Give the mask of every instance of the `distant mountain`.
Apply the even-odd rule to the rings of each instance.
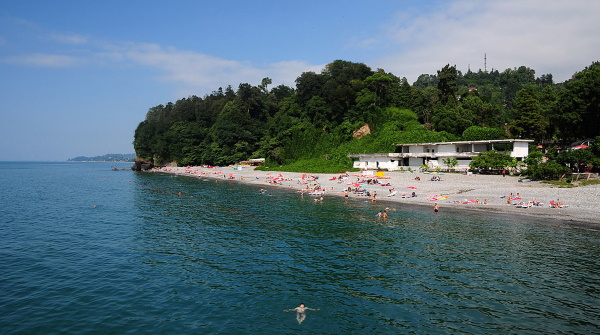
[[[68,161],[79,162],[134,162],[136,155],[134,154],[106,154],[106,155],[91,157],[81,156],[73,158],[68,159]]]

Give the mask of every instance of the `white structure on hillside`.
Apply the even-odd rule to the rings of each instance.
[[[473,157],[476,157],[479,153],[491,150],[507,153],[518,161],[522,161],[528,154],[528,145],[534,140],[510,139],[500,140],[462,141],[451,142],[421,143],[397,144],[397,152],[393,153],[365,154],[352,154],[347,156],[356,160],[353,165],[356,168],[371,170],[386,170],[391,171],[410,168],[417,169],[425,164],[431,168],[446,166],[442,160],[449,158],[456,158],[458,163],[456,169],[467,169]]]

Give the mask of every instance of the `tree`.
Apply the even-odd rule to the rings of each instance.
[[[583,149],[571,150],[566,150],[560,153],[556,159],[557,163],[570,166],[575,172],[580,172],[580,168],[583,166],[592,165],[597,165],[599,160],[593,153],[591,148],[587,148]]]
[[[362,63],[356,63],[339,60],[326,65],[322,73],[325,79],[320,95],[325,101],[331,111],[331,116],[329,121],[336,125],[340,124],[344,119],[346,113],[354,107],[357,95],[365,86],[365,81],[369,76],[373,75],[373,71],[369,67]],[[386,79],[380,78],[384,81]]]
[[[538,96],[542,115],[546,118],[548,122],[548,126],[546,132],[548,138],[553,138],[557,134],[558,130],[558,124],[560,116],[557,105],[558,97],[558,92],[556,86],[552,85],[545,85],[542,89]]]
[[[462,134],[465,130],[473,125],[475,118],[471,111],[465,109],[460,106],[451,107],[450,105],[438,107],[435,111],[432,118],[433,127],[438,131],[446,131],[453,134]]]
[[[272,88],[270,93],[274,96],[278,102],[286,98],[292,97],[294,94],[294,90],[291,88],[287,86],[283,85],[279,85],[273,88]]]
[[[244,159],[250,156],[254,150],[254,144],[257,143],[261,136],[261,128],[258,122],[250,117],[245,105],[239,99],[226,104],[218,118],[210,130],[210,134],[212,153],[210,157],[204,157],[211,162],[222,165],[234,163],[240,159]]]
[[[297,101],[302,105],[303,105],[314,96],[319,96],[322,94],[323,86],[325,82],[325,76],[318,74],[314,72],[304,72],[295,80],[296,84],[296,93]]]
[[[505,133],[503,129],[499,128],[492,128],[476,126],[471,126],[465,130],[462,134],[462,139],[466,141],[488,140],[501,139],[505,138]]]
[[[536,83],[540,86],[544,87],[545,86],[553,86],[554,84],[553,78],[552,74],[545,74],[536,79]]]
[[[576,114],[569,117],[573,119],[571,122],[576,124],[577,137],[582,138],[591,138],[600,135],[600,62],[595,62],[584,70],[575,74],[573,79],[566,83],[566,93],[561,97],[563,98],[561,112]]]
[[[528,154],[528,156],[524,158],[523,162],[521,164],[525,166],[525,170],[523,172],[525,175],[530,176],[536,178],[538,178],[533,176],[536,174],[536,170],[539,165],[540,164],[544,162],[544,154],[540,151],[534,151]]]
[[[413,86],[418,88],[423,89],[430,86],[437,87],[439,80],[438,76],[436,75],[425,74],[421,74],[413,84]]]
[[[583,119],[579,107],[579,99],[574,92],[566,89],[559,92],[557,104],[558,113],[550,120],[556,125],[556,133],[559,138],[564,139],[570,142],[582,138],[583,126]]]
[[[515,113],[516,115],[511,125],[511,131],[520,138],[532,138],[540,141],[545,138],[548,122],[541,113],[541,109],[539,101],[533,87],[530,86],[518,92],[515,101]]]
[[[268,93],[269,93],[268,89],[268,85],[272,84],[272,79],[267,77],[263,78],[259,87],[263,93],[267,94]]]
[[[468,95],[461,99],[461,105],[464,109],[469,111],[473,116],[473,121],[476,125],[480,125],[486,127],[497,127],[503,123],[502,114],[498,107],[486,102],[476,95]]]
[[[367,88],[373,92],[374,92],[377,98],[375,102],[378,107],[386,106],[390,103],[391,99],[391,92],[394,84],[397,84],[398,78],[390,74],[386,74],[384,70],[378,69],[379,70],[364,80],[364,83]]]
[[[469,165],[471,168],[488,170],[486,169],[500,170],[517,166],[516,165],[516,160],[508,154],[503,153],[493,150],[489,151],[478,153],[478,156],[474,157]]]
[[[412,89],[410,85],[404,76],[401,81],[400,88],[399,86],[396,102],[400,108],[413,109],[415,103]]]
[[[378,116],[380,108],[376,106],[377,97],[375,93],[365,88],[356,94],[356,103],[351,110],[346,113],[345,119],[353,123],[359,122],[360,123],[369,123],[371,124],[377,122]]]
[[[450,103],[454,104],[456,100],[456,94],[458,90],[457,81],[458,77],[458,73],[455,66],[451,66],[448,64],[441,70],[437,70],[439,80],[437,84],[438,90],[439,88],[440,102],[444,105]]]
[[[456,158],[452,157],[448,157],[448,158],[443,159],[443,163],[447,166],[448,170],[448,171],[453,170],[458,165],[458,161]]]
[[[237,93],[237,97],[245,106],[247,111],[252,118],[263,121],[263,122],[267,120],[268,114],[264,106],[264,101],[261,96],[260,88],[251,85],[247,83],[240,83]]]
[[[527,175],[533,178],[547,180],[554,180],[558,179],[565,174],[569,172],[568,168],[554,161],[549,161],[538,164],[535,169],[526,171]]]

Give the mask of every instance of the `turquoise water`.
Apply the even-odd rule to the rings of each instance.
[[[585,334],[600,333],[600,232],[572,226],[529,222],[527,218],[500,219],[442,213],[436,215],[420,208],[392,211],[386,222],[374,218],[382,204],[330,198],[319,204],[286,190],[270,189],[271,196],[258,194],[258,188],[227,181],[209,181],[172,175],[111,171],[111,163],[0,163],[0,334],[52,334],[56,333],[95,334],[242,334],[259,333],[288,334],[302,332],[313,334],[495,334]],[[298,324],[295,313],[282,312],[302,303],[319,311],[308,311],[304,323]],[[128,168],[130,164],[118,164],[119,168]]]

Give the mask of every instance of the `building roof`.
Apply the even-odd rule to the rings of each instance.
[[[481,144],[504,143],[525,142],[527,143],[534,142],[534,140],[518,139],[504,139],[500,140],[488,140],[466,141],[442,142],[417,143],[406,143],[396,144],[396,146],[419,146],[436,145],[469,144]]]

